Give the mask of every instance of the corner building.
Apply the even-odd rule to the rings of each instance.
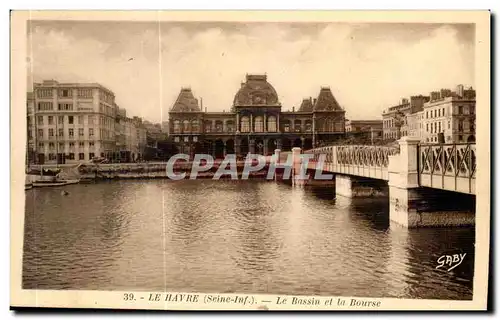
[[[119,116],[119,109],[115,102],[115,96],[112,91],[97,83],[60,83],[54,80],[45,80],[41,83],[34,83],[34,95],[28,93],[28,148],[28,160],[39,164],[70,163],[76,163],[90,160],[95,157],[104,157],[117,161],[120,157],[132,161],[141,158],[145,144],[145,131],[139,118],[134,118],[128,132],[123,131],[127,126],[119,124],[126,118]],[[135,144],[140,147],[134,149]],[[127,141],[133,138],[132,142]]]
[[[235,154],[241,156],[251,153],[270,155],[277,149],[288,151],[295,146],[307,149],[334,142],[345,137],[345,112],[340,106],[328,87],[322,87],[316,99],[310,97],[303,100],[298,110],[283,111],[276,90],[267,80],[267,75],[255,75],[246,74],[246,80],[235,95],[230,112],[208,112],[203,110],[190,88],[182,88],[175,102],[169,112],[169,133],[173,138],[179,152],[188,154],[192,156],[196,153],[208,153],[217,158],[221,158],[228,154]]]

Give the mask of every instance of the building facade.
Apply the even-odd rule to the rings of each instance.
[[[448,89],[432,92],[430,101],[425,104],[422,116],[422,133],[421,137],[423,142],[434,143],[442,142],[443,143],[458,143],[475,142],[475,119],[476,91],[472,88],[464,89],[463,85],[458,85],[455,92]],[[438,138],[441,134],[442,141]]]
[[[229,154],[245,155],[251,153],[268,155],[273,153],[275,149],[289,150],[295,146],[307,149],[344,138],[345,134],[345,112],[338,103],[328,87],[322,87],[316,99],[308,98],[303,100],[298,110],[283,111],[276,90],[267,80],[267,75],[246,75],[246,80],[235,95],[231,108],[229,112],[207,112],[195,97],[190,88],[182,88],[175,102],[169,112],[169,133],[180,152],[192,155],[196,153],[207,153],[219,158]]]
[[[91,160],[95,157],[102,157],[110,159],[116,159],[120,151],[120,127],[117,123],[118,108],[115,102],[115,96],[112,91],[97,83],[62,83],[52,80],[34,84],[33,100],[33,117],[29,116],[28,133],[28,141],[33,140],[36,155],[33,159],[35,163],[73,163]]]
[[[408,115],[417,113],[423,110],[423,106],[425,102],[429,101],[429,97],[421,95],[411,96],[410,99],[403,98],[399,104],[389,108],[382,113],[383,123],[383,138],[386,140],[396,140],[404,136],[408,136],[410,129],[408,125]]]
[[[117,116],[115,121],[116,143],[116,151],[113,160],[121,162],[133,162],[142,159],[146,146],[146,129],[141,118],[137,117],[129,118],[126,114],[126,109],[118,108]]]
[[[475,142],[475,115],[476,91],[472,88],[465,89],[463,85],[458,85],[455,91],[448,89],[443,89],[431,92],[429,96],[412,96],[410,100],[404,98],[401,103],[396,106],[391,107],[382,114],[383,118],[383,135],[385,140],[389,140],[398,139],[403,136],[408,136],[420,139],[423,143],[460,143]]]

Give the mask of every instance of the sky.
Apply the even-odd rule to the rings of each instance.
[[[475,30],[473,24],[398,24],[296,23],[168,22],[88,21],[29,21],[28,26],[27,78],[29,89],[33,82],[52,79],[62,82],[96,82],[114,91],[117,105],[126,109],[128,116],[140,116],[149,121],[158,122],[168,120],[168,112],[182,87],[190,87],[196,97],[203,99],[203,107],[210,111],[229,111],[235,95],[247,73],[266,73],[268,80],[277,91],[283,110],[298,108],[303,98],[316,97],[322,86],[328,86],[350,119],[381,119],[382,110],[398,103],[403,98],[445,88],[453,89],[459,84],[474,86],[474,70]]]

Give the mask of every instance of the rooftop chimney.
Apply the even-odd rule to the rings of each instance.
[[[464,95],[464,86],[460,84],[461,85],[457,85],[456,89],[456,93],[459,97],[463,97]]]

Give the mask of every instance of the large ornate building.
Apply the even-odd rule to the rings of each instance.
[[[266,75],[247,75],[245,80],[236,94],[230,112],[209,112],[203,111],[190,88],[182,88],[175,102],[169,112],[169,132],[180,152],[192,155],[196,153],[207,153],[219,158],[229,154],[245,155],[251,153],[268,155],[273,153],[275,149],[289,150],[293,147],[299,147],[307,149],[343,138],[345,134],[345,112],[338,103],[328,87],[322,87],[317,98],[308,98],[303,100],[298,110],[283,111],[276,91],[268,81]]]

